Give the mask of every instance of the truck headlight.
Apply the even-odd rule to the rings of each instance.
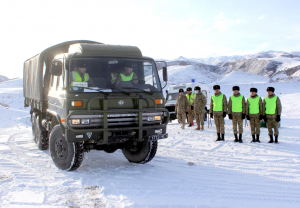
[[[147,117],[147,121],[154,121],[155,118],[153,117]]]
[[[155,120],[158,121],[159,120],[160,121],[161,120],[161,116],[155,116]]]
[[[71,122],[73,125],[79,125],[80,123],[80,119],[72,119]]]
[[[81,124],[85,124],[83,125],[87,124],[90,124],[90,120],[88,119],[81,119]]]

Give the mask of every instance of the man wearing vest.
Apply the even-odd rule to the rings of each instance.
[[[184,96],[184,92],[183,89],[179,89],[179,95],[176,100],[175,111],[177,115],[178,122],[182,124],[181,128],[184,129],[185,127],[186,112],[188,111],[190,107],[189,106],[189,102],[186,96]]]
[[[81,62],[77,64],[77,65],[70,75],[71,75],[71,87],[73,86],[72,82],[88,82],[88,87],[93,87],[94,85],[94,84],[88,73],[86,73],[87,68],[88,64],[87,62]],[[78,88],[77,87],[73,87],[73,90],[78,90]]]
[[[260,134],[260,124],[261,126],[260,120],[261,120],[263,116],[262,104],[262,100],[257,94],[257,89],[255,88],[250,88],[250,90],[251,96],[247,99],[246,106],[246,112],[247,120],[250,120],[250,124],[252,137],[252,141],[250,142],[260,142],[259,138]],[[255,133],[256,135],[256,140],[255,137]]]
[[[187,92],[186,96],[188,99],[189,103],[188,118],[188,123],[189,123],[188,127],[192,127],[192,121],[193,117],[192,117],[194,114],[193,105],[194,107],[194,93],[192,93],[192,88],[190,87],[187,88]]]
[[[195,86],[194,89],[195,93],[194,98],[194,113],[197,125],[197,128],[194,130],[200,130],[200,121],[201,123],[201,130],[204,130],[204,119],[205,107],[207,102],[206,97],[202,94],[201,89],[199,86]]]
[[[268,96],[264,98],[263,103],[263,112],[265,113],[264,118],[265,121],[268,129],[270,140],[268,143],[273,143],[273,132],[272,128],[274,128],[275,143],[278,143],[278,137],[279,133],[278,129],[279,125],[279,121],[281,120],[281,112],[282,108],[280,99],[274,94],[275,89],[273,87],[269,87],[267,88]]]
[[[211,98],[210,106],[210,110],[209,110],[211,118],[214,118],[214,121],[216,126],[217,136],[218,136],[216,141],[225,141],[225,133],[224,124],[225,126],[224,118],[226,117],[227,105],[227,100],[225,95],[220,92],[220,86],[218,85],[214,85],[213,88],[215,92],[213,96]],[[222,138],[220,137],[220,133],[222,134]]]
[[[136,84],[138,83],[138,79],[136,74],[133,72],[133,68],[134,64],[130,61],[128,61],[125,63],[125,67],[123,71],[123,72],[120,73],[117,77],[116,82],[115,80],[116,86],[117,88],[118,86],[119,85],[121,81],[126,82],[133,82],[131,83]]]
[[[229,99],[228,106],[228,116],[231,121],[232,119],[233,131],[235,138],[234,142],[238,142],[242,143],[243,125],[243,119],[245,119],[246,112],[245,107],[245,100],[244,96],[239,93],[240,88],[238,87],[240,86],[233,86],[232,90],[233,90],[234,93],[233,94]],[[239,130],[237,133],[237,126],[238,125]],[[239,139],[237,135],[237,134],[239,133]]]

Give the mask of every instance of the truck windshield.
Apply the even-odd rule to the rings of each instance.
[[[157,92],[161,91],[161,87],[156,67],[155,62],[151,60],[116,58],[74,58],[70,60],[69,67],[69,89],[73,92],[95,92],[99,91],[106,92],[141,92],[145,91],[150,92]]]

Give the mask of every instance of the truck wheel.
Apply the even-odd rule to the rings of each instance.
[[[128,160],[129,162],[138,163],[146,163],[152,160],[154,157],[156,153],[158,144],[157,141],[148,142],[148,139],[146,139],[142,142],[131,142],[126,145],[122,150],[122,151],[124,155]]]
[[[50,143],[49,148],[51,156],[52,159],[54,163],[59,169],[66,170],[70,171],[75,170],[80,167],[84,157],[84,147],[83,142],[69,143],[66,140],[62,133],[60,125],[56,125],[51,132],[50,137]]]
[[[39,116],[37,116],[34,123],[35,125],[35,141],[37,144],[39,149],[42,150],[47,150],[49,147],[49,143],[48,132],[46,131],[41,131],[40,128],[39,122],[40,124]]]

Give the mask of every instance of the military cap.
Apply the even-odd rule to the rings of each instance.
[[[126,61],[125,66],[126,67],[134,68],[133,67],[133,62],[131,61]]]
[[[87,61],[80,61],[77,63],[77,67],[82,68],[86,68],[88,65]]]
[[[194,90],[200,90],[202,89],[198,86],[196,86],[195,85]]]
[[[184,91],[183,89],[179,89],[179,93],[181,92],[185,92]]]
[[[220,89],[220,86],[218,85],[214,85],[213,88],[213,90]]]
[[[234,91],[235,90],[240,90],[239,86],[233,86],[232,90]]]
[[[192,89],[193,88],[189,87],[188,86],[187,91],[192,91]]]
[[[266,91],[270,91],[274,92],[275,90],[276,89],[272,87],[268,87]]]
[[[257,89],[257,88],[250,88],[250,92],[256,92],[256,94],[258,90]]]

